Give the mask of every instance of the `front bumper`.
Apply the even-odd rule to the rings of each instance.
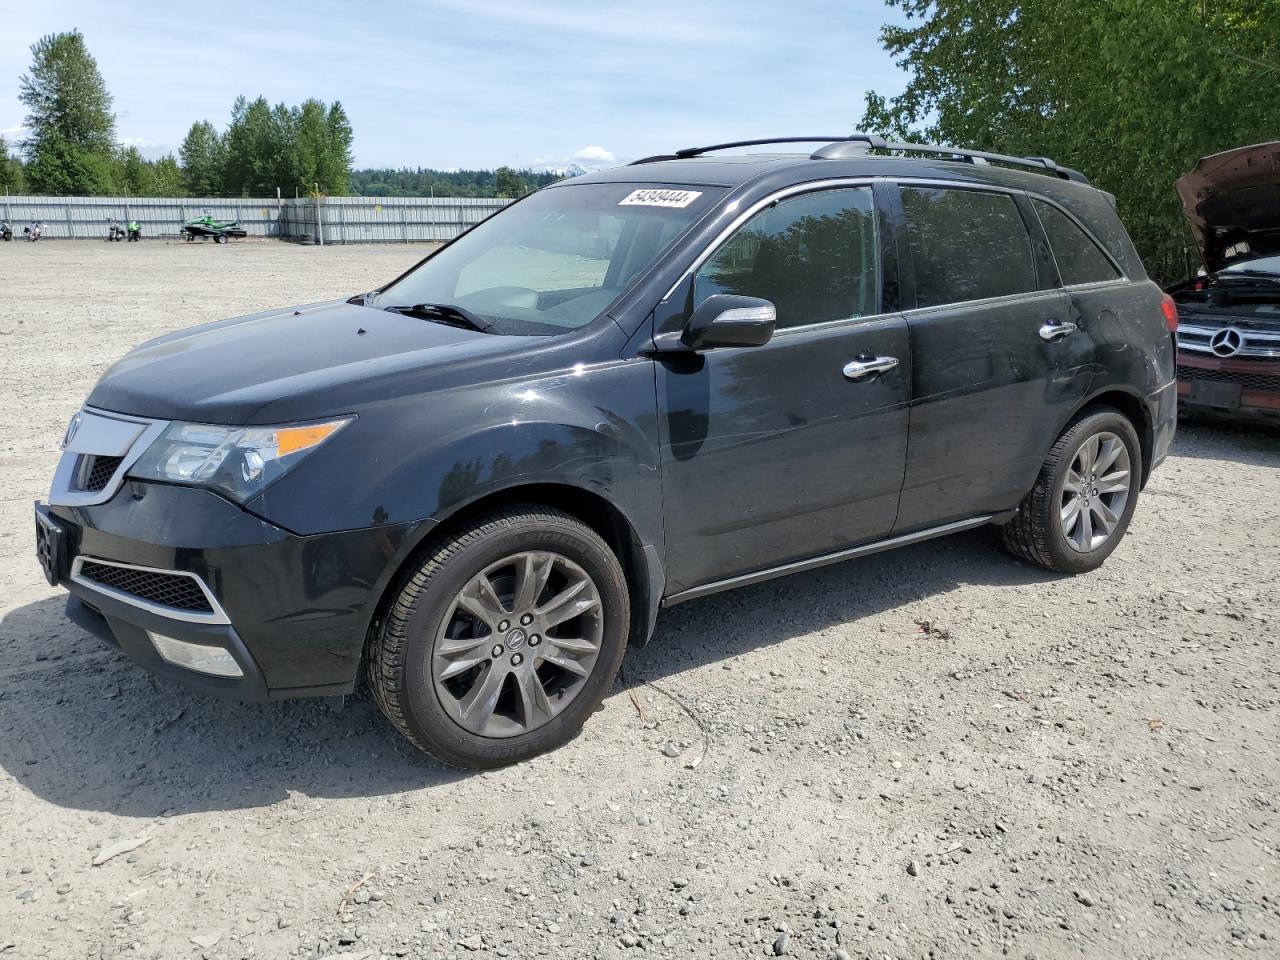
[[[1182,349],[1178,355],[1178,398],[1180,407],[1189,411],[1236,418],[1275,421],[1280,420],[1280,360],[1220,358]]]
[[[68,616],[149,670],[207,693],[250,701],[351,692],[368,628],[384,587],[422,529],[415,523],[301,537],[273,525],[207,490],[128,480],[107,503],[83,506],[36,506],[37,518],[47,517],[40,540],[48,550],[50,524],[57,528],[57,543],[51,578],[69,591]],[[197,615],[72,574],[77,556],[195,579],[205,587],[217,616]],[[172,664],[161,657],[147,631],[188,643],[225,648],[243,674],[233,678],[203,673]]]

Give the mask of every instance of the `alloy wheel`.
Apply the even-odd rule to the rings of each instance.
[[[1109,540],[1119,523],[1129,497],[1132,473],[1129,451],[1120,437],[1110,432],[1100,432],[1087,438],[1076,453],[1064,481],[1060,509],[1061,528],[1069,545],[1078,552],[1088,552],[1097,549]]]
[[[603,640],[603,612],[599,590],[584,569],[566,557],[551,551],[527,551],[502,558],[471,578],[454,598],[438,632],[431,655],[431,673],[437,697],[447,713],[468,732],[485,737],[506,738],[528,733],[553,720],[580,692],[593,671]]]

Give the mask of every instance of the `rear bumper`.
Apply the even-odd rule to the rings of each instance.
[[[1168,455],[1176,432],[1177,418],[1177,382],[1171,382],[1164,387],[1149,395],[1146,400],[1152,426],[1151,449],[1151,460],[1143,479],[1144,486],[1152,471],[1160,465]]]
[[[257,517],[209,491],[130,481],[106,504],[76,507],[36,505],[61,531],[61,555],[54,578],[69,591],[68,616],[142,666],[205,693],[249,701],[347,693],[352,689],[370,622],[385,585],[414,540],[415,523],[304,537],[296,536]],[[207,592],[216,615],[195,615],[72,574],[77,556],[195,578]],[[188,643],[226,649],[240,669],[241,677],[218,676],[175,665],[162,658],[148,632]]]
[[[1178,405],[1189,412],[1203,413],[1240,419],[1280,421],[1280,361],[1222,358],[1181,350],[1178,355]]]

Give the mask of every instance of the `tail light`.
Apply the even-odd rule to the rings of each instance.
[[[1161,309],[1167,328],[1172,332],[1176,332],[1178,327],[1178,312],[1174,299],[1168,294],[1164,294],[1161,303]]]

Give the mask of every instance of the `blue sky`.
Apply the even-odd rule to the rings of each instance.
[[[87,2],[0,0],[0,131],[12,144],[25,113],[17,98],[19,77],[30,63],[29,46],[45,33],[80,28],[115,99],[119,138],[153,156],[176,149],[193,120],[209,119],[222,128],[238,93],[296,104],[309,96],[342,101],[354,125],[356,166],[493,167],[499,165],[562,167],[574,161],[590,169],[681,146],[768,135],[839,134],[855,128],[867,88],[896,94],[906,80],[876,43],[881,24],[897,15],[878,0],[650,0],[646,2],[496,0],[247,2],[234,0],[191,3]]]

